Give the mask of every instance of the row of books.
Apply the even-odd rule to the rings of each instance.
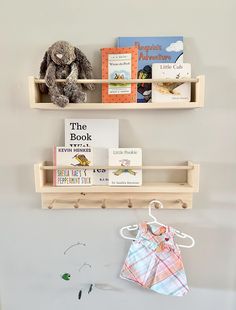
[[[54,186],[77,186],[100,185],[123,186],[138,186],[142,184],[142,171],[129,169],[129,166],[142,166],[142,151],[138,148],[119,148],[119,121],[116,119],[65,119],[65,146],[54,147],[53,158],[54,166],[65,168],[54,170],[53,179]],[[85,166],[119,166],[122,168],[116,170],[96,169],[81,169]]]
[[[54,186],[83,186],[98,185],[96,181],[97,179],[95,176],[97,170],[102,170],[103,173],[106,169],[93,169],[94,161],[93,152],[93,148],[89,147],[55,147],[54,152],[54,163],[56,166],[61,168],[54,170]],[[108,151],[108,165],[116,168],[115,170],[111,169],[108,170],[108,186],[142,186],[142,150],[139,148],[110,148]],[[136,167],[140,167],[140,169],[136,169]]]
[[[181,78],[191,78],[191,64],[183,62],[183,56],[184,48],[182,36],[170,36],[168,37],[120,37],[117,41],[117,47],[109,48],[102,48],[102,79],[118,80],[121,81],[131,79],[179,79],[179,83],[176,82],[172,83],[168,82],[164,83],[140,83],[136,84],[112,83],[102,85],[102,103],[117,103],[138,102],[142,103],[151,102],[190,101],[191,91],[190,82],[181,83]]]

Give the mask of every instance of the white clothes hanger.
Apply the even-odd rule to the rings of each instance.
[[[161,201],[157,200],[152,200],[149,204],[148,208],[149,210],[148,212],[149,216],[154,220],[150,222],[147,222],[147,224],[155,224],[166,227],[168,226],[157,221],[156,217],[153,215],[151,211],[152,205],[158,203],[160,208],[162,208],[164,207]],[[193,237],[185,233],[179,231],[179,230],[173,229],[175,230],[175,234],[179,237],[184,239],[187,238],[188,238],[193,242],[189,245],[178,244],[177,243],[178,247],[186,248],[190,248],[194,247],[195,243],[195,241]],[[133,231],[138,229],[140,227],[136,224],[133,225],[125,226],[120,229],[120,234],[123,238],[131,240],[138,240],[135,238],[129,237],[124,234],[124,230]]]

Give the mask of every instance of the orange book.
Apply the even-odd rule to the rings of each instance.
[[[102,79],[110,79],[114,80],[129,79],[136,79],[137,75],[138,55],[138,47],[126,47],[122,48],[102,48]],[[119,83],[115,84],[111,84],[104,83],[102,86],[102,103],[126,103],[137,102],[137,84],[125,84]]]

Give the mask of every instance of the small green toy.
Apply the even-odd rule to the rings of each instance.
[[[66,280],[64,281],[69,281],[71,277],[72,276],[68,273],[64,273],[61,277],[62,277],[62,279]]]

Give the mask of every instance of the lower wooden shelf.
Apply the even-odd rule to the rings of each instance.
[[[52,171],[56,168],[45,163],[41,163],[35,164],[35,182],[36,192],[41,193],[42,203],[42,208],[52,209],[83,208],[122,208],[126,207],[133,208],[139,208],[146,207],[151,200],[158,199],[162,201],[166,209],[184,209],[192,207],[192,199],[193,193],[199,191],[199,165],[188,162],[183,166],[151,166],[155,170],[157,175],[159,170],[164,170],[168,173],[169,172],[186,170],[186,180],[183,182],[144,182],[142,186],[138,187],[125,187],[103,186],[88,186],[66,187],[53,186],[52,181]],[[143,171],[150,170],[150,167],[142,166]]]

